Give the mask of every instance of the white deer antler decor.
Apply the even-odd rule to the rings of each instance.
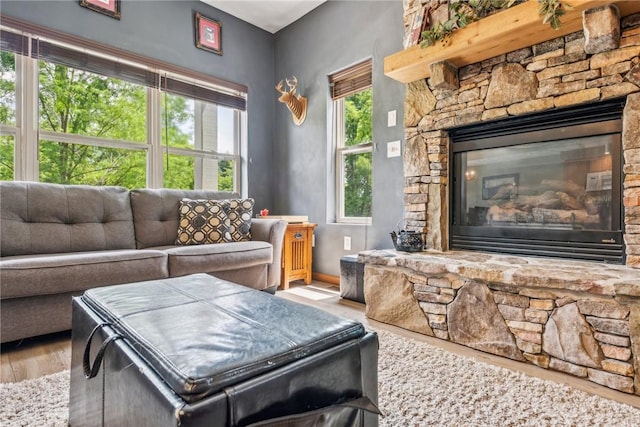
[[[296,77],[294,76],[290,79],[285,79],[288,87],[289,87],[289,91],[282,90],[283,84],[282,80],[277,84],[275,88],[281,95],[278,100],[286,105],[291,112],[294,123],[299,126],[303,123],[306,117],[307,109],[307,98],[295,93],[298,82]]]

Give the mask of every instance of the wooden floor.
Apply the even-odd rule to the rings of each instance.
[[[495,356],[452,343],[367,319],[364,312],[364,305],[356,302],[340,299],[337,287],[322,282],[314,281],[309,287],[298,281],[292,283],[289,290],[276,292],[278,296],[294,301],[319,307],[334,314],[360,321],[367,327],[393,332],[405,337],[428,343],[454,353],[474,358],[480,361],[567,385],[583,391],[640,408],[640,397],[626,394],[572,376]],[[65,332],[1,345],[0,354],[0,382],[14,382],[34,378],[68,369],[70,365],[71,353],[70,332]]]

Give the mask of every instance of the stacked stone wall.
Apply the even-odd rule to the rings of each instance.
[[[544,368],[549,368],[571,374],[628,393],[634,393],[634,368],[632,364],[629,331],[629,308],[612,301],[575,300],[575,298],[559,297],[550,292],[542,293],[525,288],[514,291],[499,290],[505,288],[495,284],[465,282],[459,275],[423,277],[413,282],[414,295],[436,337],[449,340],[449,327],[447,313],[458,317],[450,319],[454,334],[453,340],[474,348],[518,360],[525,360]],[[493,342],[489,347],[484,339],[484,334],[468,335],[469,323],[490,324],[498,314],[507,327],[502,329],[503,334],[511,334],[511,338],[504,337],[502,345],[495,347]],[[452,305],[459,291],[473,292],[470,287],[483,288],[479,292],[489,294],[488,306],[473,307],[462,304]]]
[[[406,229],[426,233],[428,249],[448,251],[447,219],[448,215],[449,138],[446,129],[453,127],[620,97],[627,98],[623,119],[624,190],[623,197],[627,265],[640,268],[640,93],[640,14],[622,19],[618,48],[596,53],[587,53],[585,37],[582,31],[462,67],[457,71],[446,63],[434,64],[431,68],[431,78],[408,84],[405,102],[404,196]],[[417,6],[426,5],[432,9],[432,21],[448,19],[447,0],[405,0],[405,28],[409,25],[408,18]]]

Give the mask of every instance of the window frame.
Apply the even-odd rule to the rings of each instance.
[[[15,180],[16,172],[16,165],[20,160],[21,156],[18,147],[20,146],[19,142],[21,126],[20,128],[20,119],[19,114],[21,102],[22,90],[18,89],[21,87],[18,82],[19,80],[19,76],[22,70],[22,66],[17,63],[16,58],[18,55],[14,52],[8,52],[14,55],[15,73],[15,89],[14,100],[15,98],[14,124],[12,125],[0,123],[0,137],[9,137],[13,138],[13,174]]]
[[[164,153],[192,156],[196,159],[228,160],[233,162],[233,192],[241,194],[243,174],[242,148],[246,146],[246,109],[247,91],[245,86],[203,75],[143,57],[140,62],[132,61],[130,53],[112,48],[92,50],[96,42],[86,41],[89,47],[85,46],[81,39],[66,35],[56,34],[61,41],[36,35],[30,32],[2,25],[3,33],[16,34],[27,41],[20,50],[2,49],[15,54],[16,72],[16,115],[15,126],[0,124],[0,135],[14,137],[14,180],[40,181],[39,164],[39,144],[41,140],[71,144],[140,151],[146,151],[146,188],[163,188]],[[54,63],[38,56],[34,51],[39,51],[41,41],[45,45],[76,51],[78,55],[88,55],[100,62],[105,61],[135,67],[145,72],[157,74],[157,82],[175,86],[176,94],[184,96],[190,89],[195,102],[205,102],[231,109],[233,113],[233,153],[220,153],[213,150],[192,149],[168,147],[162,144],[162,86],[146,85],[146,142],[136,142],[50,131],[39,128],[39,60]],[[194,189],[202,189],[202,174],[197,175],[198,170],[194,161]],[[203,96],[213,96],[222,103],[204,100]],[[82,67],[63,64],[68,67],[82,70]],[[210,81],[200,80],[196,77],[210,77]],[[110,78],[121,79],[118,75]],[[96,74],[94,70],[84,70]],[[174,92],[169,88],[168,93]]]
[[[199,167],[197,162],[206,159],[219,160],[229,160],[234,162],[234,171],[233,175],[234,179],[232,192],[241,194],[241,179],[242,175],[241,166],[241,152],[243,133],[242,121],[246,119],[246,111],[235,109],[219,105],[218,107],[225,108],[230,108],[233,112],[233,123],[234,135],[233,154],[223,153],[212,150],[206,150],[195,148],[201,140],[201,132],[198,132],[199,128],[199,117],[194,117],[195,124],[194,135],[194,148],[175,147],[168,145],[161,145],[162,152],[160,158],[162,163],[161,168],[163,171],[165,160],[164,155],[185,156],[189,156],[194,158],[194,189],[209,189],[203,186],[203,175],[196,173]],[[195,100],[194,110],[198,110],[198,104],[206,101]],[[164,176],[160,174],[160,187],[163,188]],[[163,120],[161,116],[159,122],[160,132],[162,132]],[[160,99],[164,96],[161,89],[158,95]],[[169,93],[174,96],[183,96],[179,94]],[[162,104],[158,106],[162,111]],[[160,143],[162,140],[162,135],[160,135]],[[227,191],[218,189],[214,191]]]
[[[373,98],[373,58],[368,58],[328,75],[330,104],[332,111],[330,116],[331,124],[331,139],[330,143],[333,172],[335,222],[341,224],[352,224],[371,225],[373,212],[368,216],[364,217],[346,216],[345,211],[345,158],[350,155],[367,153],[371,153],[371,166],[373,175],[373,151],[375,145],[373,133],[373,108],[371,112],[372,140],[349,146],[345,146],[345,99],[369,89]],[[371,203],[373,206],[373,191],[371,191]],[[373,186],[373,176],[371,185]]]

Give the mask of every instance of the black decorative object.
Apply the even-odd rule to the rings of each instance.
[[[396,234],[395,232],[391,232],[391,236],[394,244],[395,249],[399,251],[412,252],[419,252],[423,250],[424,246],[424,233],[414,232],[416,231],[409,231],[401,230]]]

